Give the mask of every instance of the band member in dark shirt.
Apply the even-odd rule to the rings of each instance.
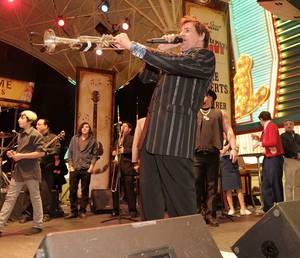
[[[42,203],[40,193],[39,184],[41,180],[41,171],[39,161],[39,159],[45,155],[45,151],[43,148],[43,137],[37,130],[32,127],[32,123],[37,120],[37,115],[33,112],[29,110],[26,110],[22,112],[18,121],[21,131],[18,140],[18,146],[16,151],[8,151],[6,155],[16,161],[11,181],[8,190],[5,201],[0,212],[0,236],[15,204],[17,197],[25,184],[29,190],[33,209],[33,228],[24,234],[29,235],[39,233],[42,231],[43,214]]]
[[[237,158],[237,151],[235,137],[227,115],[219,109],[214,108],[214,103],[217,98],[216,93],[209,89],[204,99],[204,102],[198,113],[198,122],[195,145],[194,164],[194,171],[196,178],[196,187],[198,207],[200,212],[204,215],[207,224],[214,226],[218,226],[218,222],[216,218],[216,207],[220,161],[220,151],[223,146],[223,132],[225,133],[231,146],[232,146],[229,155],[229,159],[233,162],[235,162]]]
[[[132,125],[128,122],[123,122],[121,129],[121,142],[118,143],[119,146],[115,146],[119,149],[113,151],[112,156],[120,155],[119,167],[120,165],[121,176],[124,188],[124,192],[128,205],[129,214],[133,218],[137,216],[136,203],[135,181],[134,177],[136,173],[133,166],[132,161],[132,151],[133,137],[130,133],[132,129]]]
[[[43,201],[44,222],[50,220],[51,216],[51,207],[54,207],[53,202],[57,201],[53,199],[52,190],[54,187],[54,176],[52,168],[54,161],[55,156],[59,158],[61,146],[58,139],[51,144],[46,148],[46,153],[47,155],[42,158],[40,164],[41,164],[42,178],[41,189],[42,203]],[[49,123],[48,119],[39,119],[36,125],[36,129],[42,134],[45,145],[47,145],[57,136],[50,132]],[[54,205],[57,206],[59,205]]]
[[[68,219],[75,218],[79,215],[82,218],[86,217],[86,208],[88,204],[89,196],[89,188],[91,176],[95,164],[98,156],[98,146],[96,140],[93,135],[91,128],[88,122],[83,122],[79,127],[77,134],[72,137],[69,147],[68,157],[69,169],[70,173],[69,178],[69,189],[70,193],[71,213],[64,218]],[[79,213],[78,212],[78,198],[77,194],[79,181],[81,181],[81,189],[82,195],[80,204]]]
[[[198,20],[191,17],[185,17],[181,19],[180,30],[181,43],[175,44],[160,44],[156,50],[130,40],[127,34],[121,33],[114,38],[116,46],[130,50],[131,54],[141,59],[146,63],[145,68],[140,76],[143,83],[156,82],[157,86],[154,91],[150,105],[141,140],[141,189],[143,216],[147,220],[163,218],[166,208],[170,217],[194,214],[197,210],[196,205],[195,182],[193,174],[193,155],[196,129],[197,113],[203,101],[205,95],[212,80],[215,70],[215,54],[207,49],[209,41],[209,30]],[[162,36],[166,41],[171,43],[177,36],[173,34]],[[168,50],[181,47],[181,53],[172,53]]]

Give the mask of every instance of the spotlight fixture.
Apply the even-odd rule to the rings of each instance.
[[[101,2],[98,7],[99,11],[104,12],[102,13],[107,13],[109,10],[109,1],[107,0],[105,0]]]
[[[123,30],[127,31],[128,30],[130,26],[129,19],[127,18],[126,17],[122,23],[122,25],[121,25]]]

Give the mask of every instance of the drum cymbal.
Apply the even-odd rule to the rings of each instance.
[[[8,138],[13,137],[13,134],[11,133],[0,132],[0,138]]]

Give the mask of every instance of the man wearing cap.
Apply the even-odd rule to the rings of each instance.
[[[30,193],[30,197],[33,208],[33,227],[24,235],[30,235],[39,233],[42,231],[43,213],[42,204],[39,187],[39,183],[41,179],[41,171],[39,162],[39,158],[43,157],[45,154],[43,147],[43,137],[37,130],[32,127],[32,123],[37,120],[37,115],[33,112],[29,110],[26,110],[22,112],[18,121],[21,131],[18,138],[18,146],[16,151],[11,150],[7,152],[7,156],[15,161],[15,165],[12,177],[4,203],[0,212],[0,237],[5,225],[13,209],[18,196],[24,185],[26,185]]]
[[[225,132],[231,147],[230,158],[234,163],[237,159],[237,150],[235,138],[233,130],[230,125],[226,114],[220,110],[214,108],[214,103],[217,98],[217,96],[215,92],[209,89],[204,99],[204,102],[198,113],[198,120],[195,146],[194,161],[194,172],[196,179],[197,202],[199,211],[204,215],[207,224],[214,226],[218,226],[218,223],[216,219],[216,209],[215,205],[218,186],[218,177],[220,162],[220,151],[223,146],[223,132]]]

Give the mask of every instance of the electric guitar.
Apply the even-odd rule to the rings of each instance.
[[[43,148],[45,148],[45,149],[52,145],[52,144],[58,140],[63,140],[65,137],[65,132],[63,129],[61,132],[48,142],[44,144]]]

